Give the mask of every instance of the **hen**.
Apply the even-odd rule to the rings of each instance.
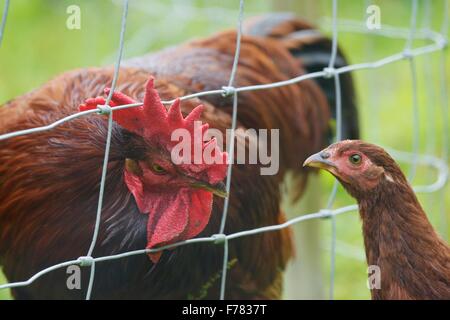
[[[97,257],[146,248],[151,248],[198,236],[218,234],[224,200],[212,194],[223,196],[221,181],[225,178],[225,165],[177,165],[167,156],[172,147],[167,134],[177,126],[192,130],[192,121],[198,118],[223,134],[231,125],[232,97],[206,96],[173,105],[168,113],[159,101],[225,86],[230,76],[235,49],[236,31],[226,31],[210,37],[123,62],[112,104],[118,105],[133,101],[145,101],[139,109],[115,111],[105,193],[98,240],[93,255]],[[108,121],[100,114],[75,119],[49,131],[7,139],[0,142],[0,260],[9,282],[26,280],[40,270],[57,263],[86,255],[93,235]],[[285,218],[280,209],[281,183],[285,173],[290,170],[298,176],[300,189],[304,188],[306,172],[298,166],[298,153],[303,160],[326,144],[331,132],[329,124],[334,103],[333,79],[320,79],[272,89],[239,93],[238,128],[279,129],[279,169],[276,175],[260,175],[261,164],[234,164],[231,183],[230,204],[225,234],[284,222]],[[210,243],[199,243],[164,251],[161,255],[142,255],[97,263],[92,298],[163,299],[218,298],[223,248]],[[327,67],[332,43],[307,24],[287,15],[269,15],[246,22],[235,85],[243,86],[276,82]],[[0,133],[46,125],[63,117],[93,107],[104,101],[103,90],[112,83],[112,67],[82,69],[64,73],[35,90],[9,102],[0,109]],[[290,230],[286,229],[234,240],[229,243],[230,260],[225,298],[281,298],[282,272],[292,254]],[[82,269],[82,290],[69,290],[66,286],[66,270],[51,272],[29,286],[16,288],[11,292],[18,299],[49,298],[79,299],[85,297],[89,269]],[[344,136],[356,137],[358,129],[352,82],[349,75],[342,75]],[[236,148],[248,149],[252,142],[237,134]],[[336,66],[345,65],[345,60],[339,51]]]
[[[336,143],[310,157],[303,163],[307,166],[316,167],[327,170],[335,176],[352,196],[357,199],[363,224],[363,230],[368,266],[378,266],[380,271],[380,287],[371,289],[372,299],[450,299],[450,248],[435,232],[410,185],[399,167],[386,151],[377,146],[357,140],[349,140]]]

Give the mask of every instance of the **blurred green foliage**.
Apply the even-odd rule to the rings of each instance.
[[[3,42],[0,48],[0,104],[33,89],[61,72],[75,68],[111,64],[114,60],[118,43],[121,12],[121,1],[41,0],[14,0],[11,4]],[[238,0],[231,1],[203,0],[153,1],[131,0],[126,37],[125,57],[131,57],[190,39],[207,35],[236,25]],[[377,69],[359,71],[354,73],[360,108],[363,139],[402,150],[411,150],[413,126],[412,121],[412,96],[409,66],[406,60]],[[335,299],[366,299],[370,296],[366,286],[366,269],[359,217],[356,213],[348,213],[337,217],[338,252],[336,266]],[[415,58],[418,77],[418,94],[420,110],[420,152],[439,155],[442,148],[442,116],[439,110],[441,103],[439,82],[440,52]],[[376,60],[401,51],[405,44],[405,40],[366,34],[339,32],[339,43],[352,63],[356,63]],[[375,1],[381,8],[382,24],[408,27],[410,19],[410,0],[386,1]],[[434,226],[443,234],[440,212],[443,202],[450,208],[450,194],[447,187],[445,192],[419,196]],[[366,1],[341,0],[339,4],[339,18],[356,20],[364,22]],[[322,253],[325,290],[327,292],[330,257],[329,245],[331,234],[330,221],[326,220],[321,226],[324,242]],[[66,29],[66,8],[73,3],[81,7],[81,30]],[[269,1],[245,0],[246,16],[271,11],[274,4]],[[437,31],[443,14],[443,1],[432,0],[430,26]],[[434,181],[436,174],[431,168],[420,167],[414,184],[425,184]],[[331,16],[331,0],[314,1],[313,8],[323,16]],[[340,189],[334,206],[338,207],[355,202]],[[425,1],[420,1],[418,27],[423,26],[426,21]],[[334,180],[328,175],[323,175],[324,191],[324,202]],[[314,20],[314,15],[302,10],[302,3],[291,6],[298,10],[299,15]],[[9,298],[8,292],[4,289],[0,294],[0,300]],[[447,49],[445,59],[449,69],[450,59]],[[415,41],[414,46],[424,45],[425,41]],[[289,8],[291,2],[286,0],[284,6]],[[0,272],[0,283],[6,283]],[[401,164],[407,172],[409,164]],[[447,208],[447,220],[450,212]],[[4,2],[0,1],[1,9]],[[448,226],[446,232],[450,234]]]

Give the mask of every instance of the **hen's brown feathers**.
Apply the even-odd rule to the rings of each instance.
[[[450,299],[450,248],[437,234],[429,221],[416,196],[405,177],[391,157],[377,149],[375,150],[365,147],[364,152],[371,155],[371,159],[383,167],[393,181],[385,180],[380,184],[370,197],[359,198],[359,203],[363,224],[364,238],[368,263],[370,265],[379,265],[381,272],[381,290],[372,290],[372,298],[377,299]]]
[[[392,157],[380,147],[357,140],[346,140],[334,144],[313,156],[306,162],[320,164],[338,178],[346,189],[358,202],[363,225],[363,232],[368,266],[377,266],[379,271],[380,287],[373,288],[371,292],[374,299],[450,299],[450,248],[439,236],[433,228],[408,181]],[[351,159],[356,155],[358,160],[355,164]]]

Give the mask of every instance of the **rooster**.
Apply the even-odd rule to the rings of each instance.
[[[231,127],[232,97],[208,96],[175,103],[167,110],[160,102],[188,94],[224,87],[230,76],[236,45],[236,31],[225,31],[215,35],[124,62],[111,101],[111,106],[143,101],[142,107],[113,111],[112,137],[99,234],[93,255],[97,257],[146,248],[154,248],[199,236],[210,236],[219,232],[223,203],[226,163],[176,165],[168,155],[174,146],[168,137],[172,129],[183,128],[192,133],[192,123],[197,120],[204,122],[202,129],[213,128],[223,133]],[[49,131],[15,137],[0,142],[0,263],[9,282],[26,280],[40,270],[52,265],[86,255],[94,229],[108,121],[100,114],[75,119]],[[264,226],[283,223],[286,219],[280,210],[281,186],[285,172],[292,171],[298,178],[299,189],[304,190],[307,172],[298,166],[298,154],[303,158],[325,146],[330,137],[333,105],[335,100],[333,79],[318,79],[263,91],[238,93],[238,128],[279,129],[280,148],[279,171],[273,175],[260,175],[261,164],[233,164],[229,209],[225,230],[227,234]],[[92,299],[185,299],[218,298],[222,266],[223,248],[211,243],[198,243],[156,253],[97,263]],[[277,14],[250,19],[245,25],[235,85],[239,87],[281,81],[326,67],[331,54],[331,42],[308,24],[289,15]],[[105,102],[104,89],[112,83],[113,68],[105,67],[80,69],[62,74],[35,90],[5,104],[0,110],[0,133],[46,125],[79,110],[87,110]],[[276,299],[281,297],[283,271],[292,255],[291,232],[287,229],[230,241],[226,299]],[[17,299],[82,299],[86,293],[89,270],[82,269],[81,290],[69,290],[66,286],[67,270],[57,270],[42,277],[29,286],[14,288],[11,293]],[[358,128],[352,81],[349,75],[342,75],[343,131],[346,137],[357,137]],[[200,143],[202,149],[210,148],[223,161],[228,157],[212,142]],[[248,149],[251,142],[237,134],[236,148]],[[337,67],[345,65],[346,61],[339,50],[336,62]]]
[[[379,266],[381,285],[371,289],[372,299],[450,299],[450,247],[437,235],[420,204],[413,190],[399,167],[386,151],[375,145],[356,140],[347,140],[333,144],[322,151],[311,156],[304,162],[305,166],[321,168],[333,174],[350,194],[357,199],[363,224],[363,230],[367,261],[370,266]]]

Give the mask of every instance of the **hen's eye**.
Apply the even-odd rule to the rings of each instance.
[[[349,158],[349,160],[351,163],[356,165],[361,163],[361,156],[358,154],[352,154]]]
[[[166,173],[166,171],[163,167],[158,164],[154,163],[153,165],[152,163],[152,169],[154,173],[158,174],[162,174]]]

